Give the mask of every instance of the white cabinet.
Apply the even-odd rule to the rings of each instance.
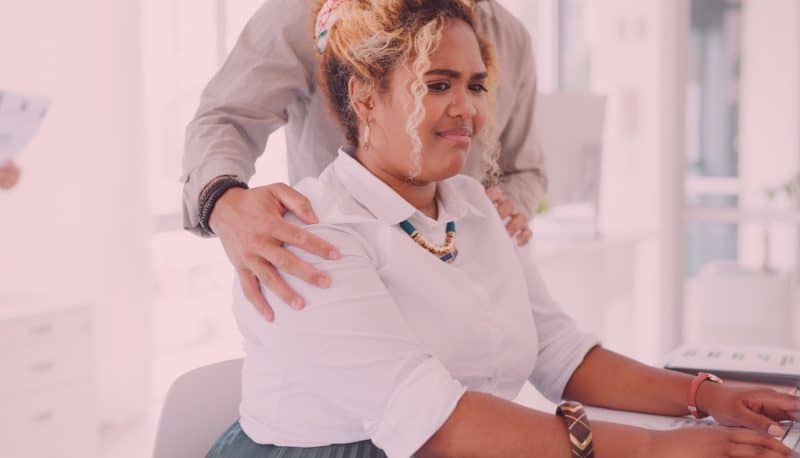
[[[617,300],[633,296],[635,289],[635,275],[638,245],[646,236],[633,235],[578,239],[548,239],[534,235],[532,247],[544,281],[553,297],[578,323],[581,328],[597,335],[605,340],[610,332],[617,332],[616,323],[610,323],[609,306]]]
[[[92,310],[90,306],[79,304],[60,305],[57,301],[47,300],[37,301],[7,298],[0,298],[0,363],[2,370],[0,381],[0,440],[3,458],[94,457],[96,452],[96,433],[97,429],[94,375]]]

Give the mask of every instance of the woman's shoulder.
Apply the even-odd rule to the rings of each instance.
[[[472,176],[462,174],[450,178],[446,180],[448,184],[462,196],[466,201],[486,214],[491,214],[496,212],[492,203],[486,194],[483,184]]]
[[[309,201],[321,224],[336,226],[349,226],[354,224],[363,223],[377,222],[376,218],[360,204],[351,194],[347,188],[340,180],[331,166],[324,170],[320,176],[304,178],[293,186],[295,190],[305,196]]]
[[[287,213],[285,217],[288,222],[295,224],[335,245],[342,251],[349,251],[358,252],[374,260],[379,258],[372,240],[376,237],[380,238],[379,230],[382,225],[379,220],[357,201],[350,193],[334,172],[332,167],[327,167],[319,177],[307,177],[296,183],[293,188],[308,199],[318,220],[318,224],[307,224],[292,213]]]

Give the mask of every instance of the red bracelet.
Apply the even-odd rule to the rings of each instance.
[[[701,384],[707,380],[715,383],[722,384],[723,382],[718,376],[709,373],[701,372],[691,381],[689,389],[688,408],[691,415],[698,419],[707,417],[708,413],[702,411],[697,407],[696,398],[697,392]]]

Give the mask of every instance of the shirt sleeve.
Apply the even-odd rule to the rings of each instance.
[[[518,210],[525,212],[528,217],[533,217],[539,201],[547,190],[547,178],[544,168],[544,156],[535,132],[535,113],[537,89],[536,69],[531,40],[526,30],[522,30],[521,35],[523,39],[520,47],[514,51],[514,62],[519,62],[519,68],[513,71],[521,76],[517,84],[518,89],[514,92],[515,100],[511,118],[501,132],[500,138],[502,150],[499,163],[503,176],[501,187],[510,198],[519,206]]]
[[[268,136],[288,121],[287,106],[298,98],[307,97],[311,90],[315,63],[310,0],[268,0],[248,22],[223,66],[204,89],[196,115],[187,127],[183,161],[183,228],[202,236],[199,226],[199,195],[205,185],[213,178],[220,175],[233,175],[247,182],[255,172],[255,161],[264,151]]]
[[[558,403],[562,398],[564,390],[577,367],[582,363],[585,356],[592,348],[600,344],[598,338],[578,329],[575,322],[553,299],[548,292],[533,260],[533,250],[528,246],[516,248],[526,279],[532,311],[539,339],[539,350],[536,364],[529,381],[551,402]]]
[[[305,228],[328,240],[341,250],[343,257],[337,261],[328,261],[292,248],[293,253],[331,276],[332,286],[322,290],[287,275],[287,283],[307,300],[303,311],[292,310],[273,294],[262,288],[269,303],[275,307],[276,320],[269,325],[245,302],[239,309],[247,313],[237,316],[246,339],[265,348],[280,348],[272,362],[282,367],[282,383],[298,396],[315,399],[341,410],[341,415],[359,422],[365,434],[389,456],[411,457],[442,425],[451,414],[465,390],[464,386],[453,378],[441,362],[422,348],[378,275],[378,266],[374,255],[360,236],[335,226],[316,225]]]

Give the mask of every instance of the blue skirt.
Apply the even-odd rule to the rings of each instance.
[[[242,429],[238,420],[218,439],[207,454],[205,458],[386,458],[386,454],[369,440],[345,444],[338,444],[316,447],[288,447],[258,444],[252,441]]]

